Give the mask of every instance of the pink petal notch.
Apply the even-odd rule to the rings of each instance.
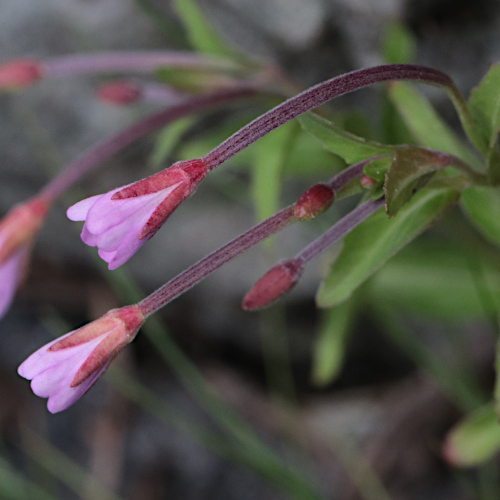
[[[100,257],[107,262],[110,270],[118,268],[137,252],[147,240],[153,236],[178,206],[193,193],[208,172],[205,162],[201,158],[178,163],[152,176],[127,186],[121,187],[107,193],[83,200],[69,208],[67,212],[68,218],[74,221],[85,221],[81,236],[86,245],[98,247]]]
[[[100,318],[47,344],[28,357],[18,368],[19,375],[31,381],[32,390],[37,396],[48,398],[47,407],[52,414],[67,409],[86,393],[105,371],[113,360],[122,350],[129,343],[134,339],[145,318],[138,306],[128,306],[112,310]]]
[[[32,244],[44,221],[49,209],[49,203],[41,198],[36,198],[15,207],[0,221],[0,318],[5,314],[11,303],[17,289],[24,279],[28,265]]]

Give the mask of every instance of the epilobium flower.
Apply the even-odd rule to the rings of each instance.
[[[12,300],[16,290],[23,279],[25,274],[32,244],[47,214],[49,206],[48,202],[42,198],[36,198],[12,209],[0,223],[0,317],[6,312]]]
[[[86,245],[99,247],[99,256],[109,264],[109,269],[115,269],[127,261],[147,240],[151,238],[180,203],[192,194],[208,172],[205,161],[198,159],[178,163],[152,176],[130,185],[83,200],[68,209],[67,214],[72,221],[85,221],[81,236]]]
[[[73,404],[89,390],[123,348],[134,339],[145,318],[138,306],[129,306],[118,309],[113,309],[100,318],[47,344],[28,357],[18,368],[19,375],[31,381],[32,390],[37,395],[44,398],[48,398],[47,407],[51,413],[57,413],[67,408]]]

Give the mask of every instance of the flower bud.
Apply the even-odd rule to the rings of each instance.
[[[313,186],[304,192],[297,201],[294,208],[294,215],[301,221],[305,221],[313,219],[322,213],[330,207],[334,200],[335,194],[332,188],[326,184],[321,183]]]
[[[361,187],[365,189],[370,189],[374,188],[378,184],[377,180],[373,178],[366,175],[363,175],[360,180]]]
[[[258,280],[257,282],[246,295],[242,302],[243,309],[250,311],[270,305],[281,297],[285,293],[293,288],[300,278],[303,270],[303,266],[302,261],[295,259],[290,259],[279,263]]]
[[[38,61],[30,59],[17,59],[0,65],[0,90],[12,90],[27,87],[33,84],[43,77],[42,67]]]
[[[130,104],[137,101],[140,96],[140,91],[138,86],[129,82],[121,81],[114,81],[116,82],[111,82],[102,86],[98,89],[98,98],[111,104],[122,105]]]
[[[0,265],[4,262],[21,247],[28,245],[32,242],[42,225],[48,212],[49,206],[48,202],[41,198],[36,198],[15,207],[8,213],[0,223]]]

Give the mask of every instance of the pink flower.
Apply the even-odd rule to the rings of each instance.
[[[34,393],[41,397],[48,398],[47,408],[52,413],[56,413],[68,408],[84,395],[105,371],[113,360],[125,346],[134,339],[145,318],[138,306],[129,306],[112,310],[100,318],[47,344],[28,357],[18,368],[19,375],[31,381],[31,386]]]
[[[203,160],[198,159],[178,163],[152,176],[130,185],[119,188],[102,195],[98,195],[81,201],[68,209],[67,217],[75,221],[85,221],[81,235],[82,240],[88,245],[98,247],[100,257],[107,262],[110,270],[115,269],[127,261],[146,241],[152,237],[170,215],[186,198],[192,194],[208,172],[206,164]]]
[[[0,318],[6,312],[11,303],[17,288],[23,280],[29,259],[32,244],[47,214],[49,206],[48,202],[41,198],[36,198],[13,208],[0,223]]]

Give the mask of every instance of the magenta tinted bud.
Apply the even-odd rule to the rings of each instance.
[[[318,216],[330,207],[334,200],[335,196],[334,190],[326,184],[321,183],[313,186],[304,192],[300,197],[294,207],[294,214],[299,220],[304,221],[310,220]]]
[[[366,175],[363,175],[360,180],[360,182],[361,186],[365,189],[370,189],[374,188],[377,184],[377,180],[373,178]]]
[[[98,97],[102,100],[113,104],[122,105],[130,104],[136,102],[140,96],[140,91],[138,86],[129,82],[115,81],[116,82],[111,82],[102,86],[98,89]]]
[[[299,280],[303,270],[303,264],[301,260],[297,259],[293,259],[281,262],[274,267],[261,278],[257,282],[247,294],[242,303],[243,309],[250,311],[270,305],[281,297],[285,293],[292,289]]]

